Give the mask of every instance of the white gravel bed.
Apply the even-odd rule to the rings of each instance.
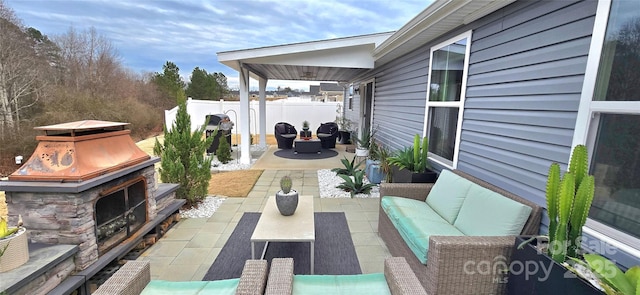
[[[317,171],[319,184],[320,196],[322,198],[352,198],[350,193],[335,187],[345,181],[343,179],[337,176],[335,172],[333,172],[329,169],[322,169]],[[355,194],[354,197],[359,198],[379,198],[379,184],[371,189],[370,194]],[[365,176],[363,183],[369,183]]]
[[[253,153],[258,153],[265,152],[268,148],[268,146],[264,147],[260,147],[259,145],[251,145],[250,150],[252,154],[251,164],[241,164],[239,159],[234,159],[229,162],[224,164],[219,161],[215,155],[212,155],[213,159],[211,165],[212,166],[211,170],[224,171],[246,170],[251,168],[252,165],[257,161],[257,157],[254,157]],[[240,148],[239,146],[233,146],[232,157],[236,156],[236,150]]]
[[[193,207],[187,210],[180,210],[180,216],[183,218],[210,218],[213,214],[226,199],[226,197],[218,196],[208,196],[200,203],[197,208]]]

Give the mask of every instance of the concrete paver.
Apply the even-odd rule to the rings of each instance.
[[[366,273],[382,272],[384,267],[384,259],[391,255],[377,233],[378,199],[320,198],[316,170],[311,167],[307,170],[265,170],[247,198],[227,198],[210,218],[182,219],[162,238],[138,258],[151,261],[152,279],[159,279],[175,281],[200,280],[202,279],[233,231],[244,212],[260,212],[263,208],[267,198],[280,189],[278,179],[284,175],[290,175],[294,180],[294,187],[302,194],[315,196],[314,205],[316,212],[345,212],[362,271]]]

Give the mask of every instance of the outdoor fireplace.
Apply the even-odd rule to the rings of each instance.
[[[146,223],[147,217],[147,208],[146,185],[143,177],[140,177],[108,190],[100,194],[100,197],[95,204],[95,211],[96,232],[98,248],[98,253],[101,254],[110,249],[130,236],[142,227]]]
[[[151,157],[139,148],[132,140],[126,123],[95,121],[89,120],[38,127],[45,135],[37,136],[38,145],[29,159],[5,181],[0,181],[0,190],[5,191],[10,224],[15,224],[20,213],[31,243],[51,245],[75,245],[77,249],[69,261],[70,266],[58,267],[57,273],[43,272],[44,280],[60,281],[67,277],[77,281],[79,277],[84,282],[109,263],[125,255],[140,243],[145,235],[155,232],[160,223],[177,212],[185,200],[175,200],[176,184],[157,184],[155,164],[161,160],[157,157]],[[76,286],[70,283],[63,286]]]

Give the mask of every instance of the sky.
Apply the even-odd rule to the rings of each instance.
[[[124,66],[138,73],[161,72],[166,61],[173,61],[180,69],[180,73],[186,81],[196,66],[209,72],[222,72],[228,79],[228,86],[233,89],[238,88],[238,73],[217,61],[217,52],[286,44],[393,31],[400,28],[428,6],[431,0],[372,0],[346,1],[332,0],[288,0],[272,1],[250,0],[224,0],[220,1],[194,0],[182,1],[157,0],[4,0],[6,5],[13,10],[26,27],[33,27],[50,37],[67,33],[71,27],[78,32],[94,28],[102,36],[108,39],[116,48]],[[316,85],[320,83],[272,80],[268,82],[267,87],[273,89],[279,86],[308,91],[308,84]],[[252,80],[250,84],[251,89],[257,89],[258,83]]]

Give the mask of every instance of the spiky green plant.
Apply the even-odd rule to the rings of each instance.
[[[355,163],[356,156],[355,158],[355,155],[351,161],[349,161],[346,157],[342,159],[341,160],[342,165],[343,163],[344,168],[335,168],[331,169],[331,171],[337,173],[335,174],[342,175],[353,176],[355,171],[359,169],[356,168],[359,167],[362,163],[362,161],[357,163]]]
[[[283,193],[288,194],[290,191],[292,187],[292,180],[290,176],[283,176],[280,181],[280,186]]]
[[[428,138],[423,136],[422,141],[417,133],[414,137],[414,145],[413,149],[414,157],[413,155],[414,165],[414,172],[420,173],[425,171],[430,166],[428,162]]]
[[[394,156],[389,158],[389,163],[402,169],[406,169],[412,172],[419,173],[423,173],[427,168],[432,169],[428,161],[428,138],[426,137],[421,138],[418,134],[415,134],[413,142],[413,146],[406,147],[402,150],[397,151]]]
[[[567,257],[579,258],[582,235],[582,230],[589,212],[594,195],[594,177],[588,174],[588,154],[585,145],[578,145],[574,148],[569,165],[569,169],[561,178],[559,165],[555,163],[550,166],[546,189],[547,208],[550,221],[549,228],[549,254],[558,264],[566,261]]]
[[[336,187],[344,190],[345,191],[350,193],[352,198],[355,194],[362,193],[368,194],[375,185],[370,183],[366,184],[363,182],[364,178],[364,171],[360,170],[356,170],[353,176],[352,175],[353,179],[349,176],[341,174],[337,175],[345,181]]]

